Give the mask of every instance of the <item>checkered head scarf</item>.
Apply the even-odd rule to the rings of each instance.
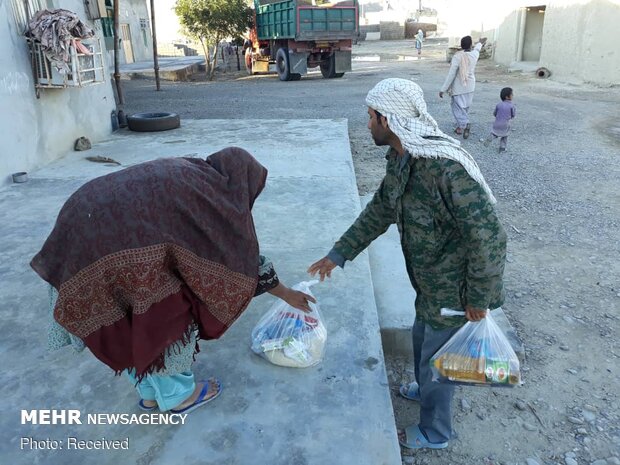
[[[366,104],[386,117],[390,130],[396,134],[404,148],[413,158],[447,158],[461,164],[470,176],[482,186],[493,204],[496,201],[477,164],[471,155],[461,147],[458,141],[448,136],[439,129],[437,123],[428,113],[422,90],[419,85],[410,80],[395,78],[381,80],[366,96]]]

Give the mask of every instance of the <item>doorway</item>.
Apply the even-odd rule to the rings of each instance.
[[[126,63],[134,63],[134,56],[132,46],[130,28],[129,24],[121,24],[121,36],[122,42],[125,58]]]
[[[540,59],[543,34],[543,30],[545,11],[546,7],[544,6],[537,6],[527,7],[525,18],[525,29],[523,39],[522,61],[531,62],[538,62]]]

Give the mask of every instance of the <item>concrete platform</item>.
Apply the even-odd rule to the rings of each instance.
[[[413,357],[413,349],[411,335],[411,329],[415,319],[415,300],[416,294],[411,285],[406,270],[405,263],[400,244],[400,238],[396,225],[391,225],[388,231],[374,241],[369,248],[370,265],[384,350],[386,354],[409,357]],[[506,316],[501,308],[490,311],[498,326],[504,331],[521,363],[525,363],[525,351],[522,343]],[[361,196],[362,209],[372,199],[372,195]]]
[[[183,81],[188,80],[189,76],[198,72],[201,68],[204,69],[205,61],[204,57],[200,56],[191,56],[187,57],[161,57],[158,59],[160,79],[170,81]],[[121,77],[125,79],[155,79],[154,65],[152,60],[149,61],[139,62],[128,64],[124,64],[120,66]]]
[[[416,294],[407,275],[404,259],[400,244],[400,237],[396,225],[392,225],[386,232],[375,240],[369,248],[369,257],[375,297],[378,312],[384,351],[389,354],[412,357],[413,348],[412,344],[411,331],[415,318],[415,300]],[[362,209],[372,198],[372,194],[361,197]]]
[[[203,343],[193,371],[200,377],[219,376],[225,387],[220,399],[190,414],[186,425],[21,425],[21,409],[79,409],[83,415],[91,413],[138,413],[136,392],[126,379],[113,376],[111,370],[87,353],[76,355],[69,349],[46,354],[47,287],[27,265],[53,226],[57,212],[68,196],[87,180],[122,168],[84,161],[85,156],[104,155],[126,165],[164,156],[204,156],[232,144],[249,149],[270,171],[267,187],[253,209],[262,252],[273,259],[281,279],[289,285],[307,278],[306,267],[326,253],[342,231],[355,219],[360,209],[345,120],[271,121],[184,120],[180,129],[154,134],[121,132],[86,152],[74,153],[30,175],[30,182],[0,189],[0,234],[3,240],[0,252],[0,355],[2,362],[0,445],[2,464],[112,464],[343,465],[395,465],[401,463],[379,332],[367,254],[361,256],[344,271],[336,271],[331,281],[315,287],[328,332],[326,358],[320,365],[305,370],[276,367],[250,352],[250,331],[274,300],[271,296],[260,296],[222,339]],[[80,439],[129,439],[129,450],[21,450],[21,437],[65,441],[69,437]],[[288,137],[267,138],[263,135],[278,133]]]

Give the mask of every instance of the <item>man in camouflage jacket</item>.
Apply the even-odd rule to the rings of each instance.
[[[493,207],[495,200],[472,157],[458,146],[457,142],[442,133],[427,112],[421,89],[413,82],[401,79],[388,79],[379,83],[367,96],[370,132],[377,145],[389,145],[386,174],[375,195],[353,224],[336,243],[330,253],[309,268],[311,274],[319,273],[321,280],[330,275],[336,265],[343,267],[346,260],[352,260],[393,223],[397,223],[408,274],[416,293],[416,318],[413,330],[415,372],[417,381],[401,388],[403,396],[421,402],[420,423],[409,427],[400,435],[401,445],[411,448],[445,448],[452,437],[451,404],[454,386],[431,382],[430,358],[467,320],[461,317],[441,317],[440,308],[464,309],[468,320],[477,321],[485,317],[486,309],[499,307],[504,301],[503,276],[506,251],[506,236]]]

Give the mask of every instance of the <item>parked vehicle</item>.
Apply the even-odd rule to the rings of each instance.
[[[341,78],[351,67],[352,42],[357,38],[359,30],[358,0],[348,0],[331,3],[319,0],[254,0],[255,12],[254,26],[250,32],[250,39],[246,42],[245,61],[247,70],[251,74],[276,71],[281,81],[298,80],[312,68],[319,67],[324,78]]]

